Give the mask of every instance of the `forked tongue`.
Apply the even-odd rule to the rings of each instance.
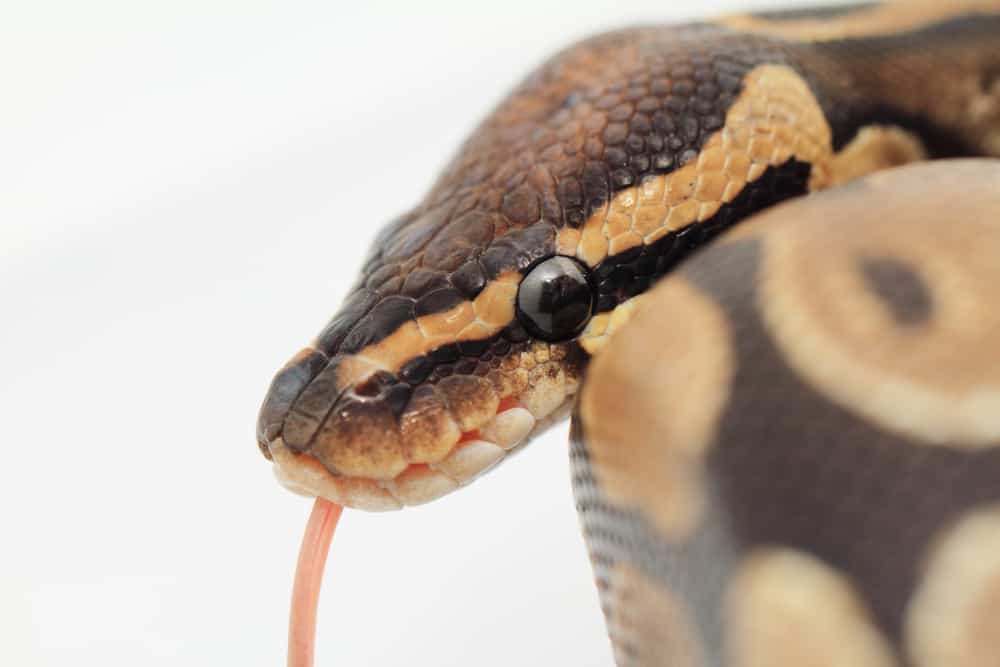
[[[287,667],[312,667],[314,658],[316,621],[319,595],[324,568],[331,541],[343,507],[322,498],[317,497],[308,521],[301,546],[294,579],[290,616]]]

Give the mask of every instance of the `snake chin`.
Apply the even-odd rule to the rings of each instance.
[[[464,432],[450,451],[441,460],[430,463],[412,464],[391,480],[378,480],[334,474],[312,456],[293,452],[279,436],[268,443],[275,476],[281,484],[294,493],[309,497],[321,497],[341,505],[369,511],[387,511],[429,502],[468,484],[495,466],[510,454],[526,445],[534,436],[568,415],[570,406],[569,400],[548,415],[538,418],[515,400],[504,400],[500,405],[495,416],[476,430]]]

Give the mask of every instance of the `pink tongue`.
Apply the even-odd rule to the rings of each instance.
[[[312,667],[314,658],[315,632],[318,602],[324,568],[331,541],[343,507],[322,498],[317,498],[308,521],[301,546],[294,580],[290,616],[287,667]]]

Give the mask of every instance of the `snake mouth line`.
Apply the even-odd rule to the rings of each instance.
[[[539,420],[516,400],[508,398],[501,401],[493,418],[476,429],[462,433],[447,454],[439,460],[431,463],[412,463],[393,479],[381,480],[335,474],[310,455],[297,453],[288,448],[280,436],[267,444],[274,464],[273,470],[279,482],[292,492],[309,497],[321,497],[341,505],[372,511],[385,511],[426,503],[468,484],[493,467],[514,450],[525,444],[539,425]]]

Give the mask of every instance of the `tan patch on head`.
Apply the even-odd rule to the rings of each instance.
[[[995,505],[968,513],[954,524],[938,541],[931,552],[919,585],[907,607],[904,630],[906,648],[916,667],[938,667],[948,665],[967,667],[996,667],[1000,662],[1000,506]]]
[[[628,564],[620,564],[612,574],[611,589],[605,597],[609,602],[608,615],[608,631],[614,645],[616,664],[620,667],[635,665],[643,667],[700,667],[707,664],[698,634],[684,603],[664,588]]]
[[[813,386],[843,406],[917,442],[972,448],[1000,445],[1000,363],[1000,311],[997,307],[996,287],[1000,282],[1000,187],[1000,162],[969,160],[906,168],[878,174],[861,185],[779,207],[737,232],[738,237],[762,233],[766,242],[759,294],[764,321],[787,361]],[[862,268],[866,261],[890,262],[905,269],[927,291],[927,314],[918,322],[899,321],[879,291],[872,288]],[[903,287],[890,281],[887,288]]]
[[[734,360],[726,319],[717,306],[679,278],[665,280],[647,295],[648,306],[640,309],[591,364],[578,407],[592,468],[603,494],[619,506],[639,508],[667,538],[680,539],[693,529],[702,511],[702,460],[728,396]]]
[[[436,346],[448,343],[464,329],[475,322],[476,313],[472,302],[466,301],[447,311],[424,316],[417,321],[405,324],[400,330],[412,329],[418,336],[422,336],[424,340],[414,339],[410,336],[393,335],[393,344],[399,345],[407,350],[419,349],[426,346],[432,349]],[[399,364],[399,359],[393,359],[386,351],[378,348],[364,351],[386,364],[394,366]]]
[[[824,41],[866,37],[893,36],[903,32],[916,31],[939,22],[977,11],[994,15],[1000,8],[995,0],[898,0],[860,8],[842,16],[785,20],[776,20],[748,15],[735,15],[722,18],[716,22],[734,30],[757,33],[802,41]]]
[[[444,397],[452,417],[460,430],[464,432],[471,431],[490,420],[495,416],[500,399],[489,382],[485,379],[477,376],[457,375],[444,378],[437,384],[438,392]]]
[[[514,320],[516,298],[521,277],[518,273],[503,274],[496,280],[490,283],[473,302],[477,322],[482,325],[488,335],[493,335]]]
[[[580,335],[578,340],[582,347],[592,356],[597,354],[611,338],[615,331],[623,327],[646,299],[646,294],[640,294],[620,304],[612,311],[598,314],[592,318]]]
[[[772,548],[752,551],[737,572],[726,601],[729,665],[734,667],[889,667],[898,664],[889,644],[872,622],[870,615],[848,579],[814,557],[792,549]]]
[[[396,417],[386,404],[379,402],[353,401],[337,407],[334,416],[325,420],[316,435],[309,449],[310,453],[330,469],[347,476],[384,480],[390,479],[404,470],[408,463],[404,455],[403,445]],[[372,433],[378,434],[377,438],[370,437]]]
[[[724,127],[710,136],[696,158],[666,175],[647,177],[641,184],[619,191],[607,206],[594,212],[578,232],[561,232],[557,244],[564,251],[575,241],[575,256],[593,268],[606,257],[639,245],[651,243],[670,232],[711,218],[723,204],[730,202],[750,183],[760,178],[768,167],[781,165],[792,158],[812,164],[810,187],[816,189],[826,187],[830,181],[829,163],[832,156],[831,131],[820,107],[806,83],[792,70],[786,66],[761,65],[745,75],[743,91],[728,111]]]
[[[515,315],[515,301],[521,277],[516,271],[501,275],[489,283],[473,301],[463,302],[444,312],[426,315],[405,323],[385,339],[366,347],[343,361],[337,377],[338,389],[342,390],[363,381],[378,370],[396,373],[406,362],[445,344],[466,340],[480,340],[497,334],[512,321]]]

